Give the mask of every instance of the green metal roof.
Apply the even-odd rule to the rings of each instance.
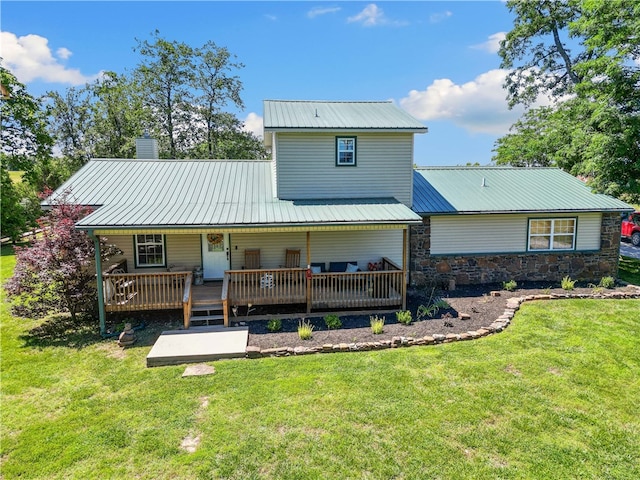
[[[606,195],[592,193],[589,187],[581,181],[560,169],[552,168],[478,167],[433,167],[414,170],[414,199],[413,210],[421,214],[489,213],[593,211],[627,211],[633,209],[628,204]]]
[[[419,121],[390,101],[378,102],[315,101],[264,100],[264,130],[305,130],[309,129],[332,130],[385,130],[418,132],[426,132],[427,128]]]
[[[149,160],[96,159],[89,162],[58,189],[43,204],[48,205],[65,190],[70,189],[72,197],[77,203],[100,207],[76,224],[81,229],[108,228],[177,228],[259,226],[338,225],[351,224],[403,224],[421,221],[420,217],[404,205],[394,199],[360,199],[305,201],[285,201],[274,198],[271,163],[267,161]]]

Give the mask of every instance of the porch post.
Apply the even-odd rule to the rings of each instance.
[[[307,309],[307,313],[311,312],[312,301],[311,297],[312,291],[312,281],[305,273],[306,283],[306,291]],[[307,260],[307,269],[310,269],[311,258],[310,245],[310,231],[306,231],[306,248],[307,256],[306,254]]]
[[[102,269],[99,238],[94,234],[93,230],[89,230],[87,233],[93,240],[94,244],[94,248],[96,271],[98,307],[100,331],[103,336],[106,332],[106,319],[104,299],[102,275]]]
[[[403,243],[402,266],[403,277],[402,280],[402,311],[406,310],[407,281],[407,233],[408,229],[406,226],[403,230]]]

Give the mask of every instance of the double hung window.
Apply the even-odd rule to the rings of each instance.
[[[336,137],[336,166],[356,166],[356,137]]]
[[[134,236],[136,267],[161,267],[166,266],[165,249],[164,235],[160,234],[139,234]]]
[[[576,228],[576,218],[555,218],[553,219],[529,219],[528,250],[532,251],[559,250],[575,250]]]

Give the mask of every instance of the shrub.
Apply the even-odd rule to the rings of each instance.
[[[417,309],[417,318],[419,321],[428,318],[432,317],[438,312],[438,307],[434,304],[427,305],[420,305]]]
[[[268,321],[267,325],[267,329],[271,332],[277,332],[281,330],[282,328],[282,323],[281,319],[277,318],[273,318]]]
[[[337,315],[333,314],[329,314],[324,317],[324,320],[326,325],[328,329],[338,329],[342,327],[342,324],[340,319]]]
[[[561,288],[568,291],[574,289],[575,285],[575,281],[570,278],[569,276],[565,276],[561,281]]]
[[[599,285],[601,287],[608,289],[614,288],[615,284],[615,280],[614,278],[610,276],[606,276],[601,278]]]
[[[504,290],[509,291],[511,292],[516,290],[517,286],[517,282],[516,281],[512,279],[507,282],[503,282],[502,285]]]
[[[383,317],[379,317],[376,315],[374,316],[370,316],[370,323],[373,335],[374,334],[382,334],[384,330],[385,319],[384,315]]]
[[[437,307],[438,310],[442,309],[446,309],[450,308],[450,307],[449,303],[445,300],[441,298],[437,300],[433,305]]]
[[[396,312],[396,318],[398,322],[407,325],[411,324],[412,320],[412,316],[411,311],[407,310],[403,311],[400,311]]]
[[[312,332],[314,328],[310,321],[304,319],[299,322],[298,329],[298,334],[301,340],[306,340],[311,339],[312,335]]]
[[[97,300],[94,261],[94,242],[86,232],[75,229],[75,223],[90,213],[93,209],[76,204],[71,201],[71,191],[66,191],[60,195],[46,215],[38,220],[41,231],[40,235],[27,247],[16,248],[16,265],[13,276],[4,287],[12,301],[13,314],[29,317],[42,317],[51,313],[68,311],[74,323],[79,313],[93,313]],[[100,254],[104,262],[112,255],[121,252],[113,246],[104,244],[104,239],[100,239]]]

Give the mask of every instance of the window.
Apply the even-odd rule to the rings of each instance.
[[[572,250],[575,248],[576,226],[576,218],[559,218],[555,219],[529,219],[529,230],[528,249],[532,251],[541,250]]]
[[[336,166],[356,166],[356,137],[336,137]]]
[[[166,266],[164,234],[140,234],[134,236],[135,258],[136,267],[161,267]]]

